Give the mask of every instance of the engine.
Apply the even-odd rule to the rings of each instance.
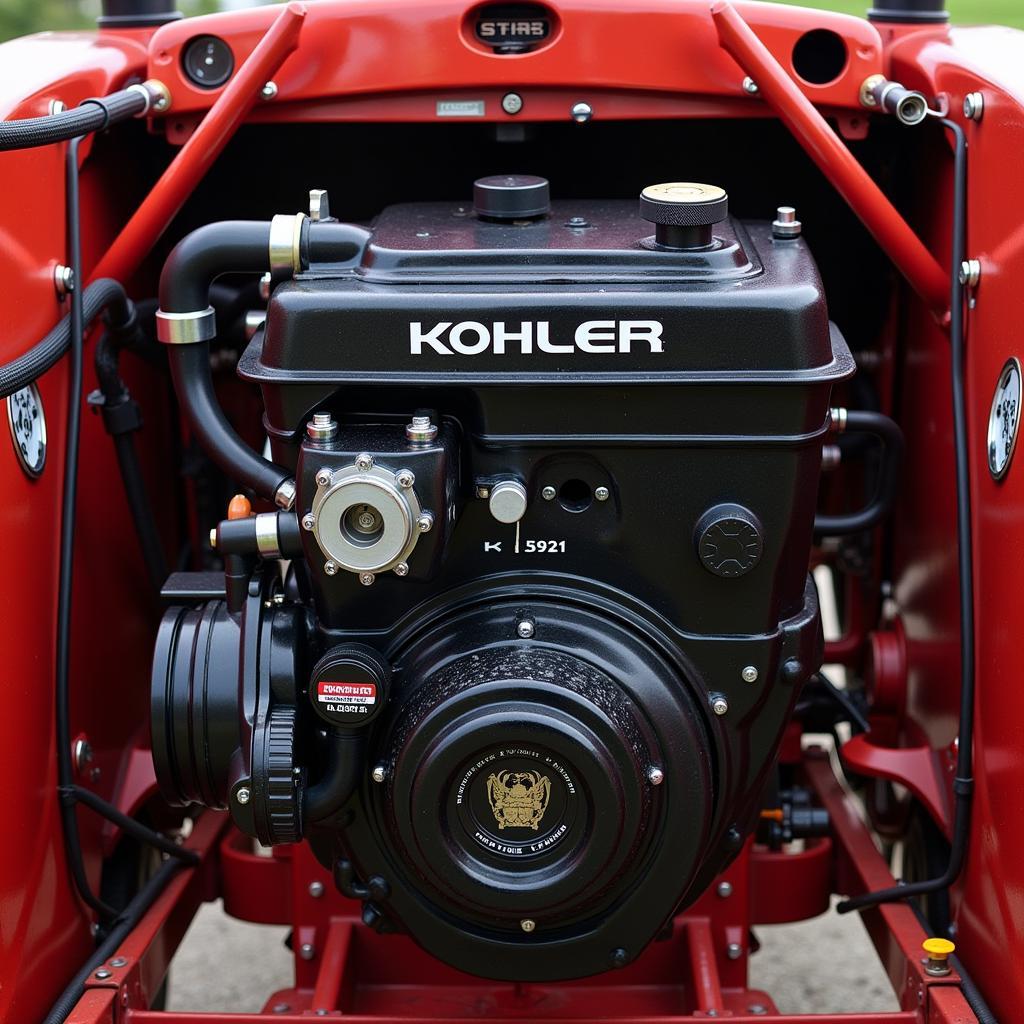
[[[477,181],[473,203],[413,203],[386,208],[369,228],[332,221],[320,194],[313,215],[208,225],[183,240],[164,268],[159,319],[180,399],[198,437],[233,480],[270,503],[255,514],[240,500],[213,535],[225,574],[177,574],[169,579],[153,674],[153,745],[158,781],[171,802],[229,809],[235,825],[267,846],[305,840],[374,928],[406,931],[438,959],[479,976],[527,981],[581,977],[629,964],[739,851],[754,826],[795,701],[821,660],[821,628],[808,562],[832,385],[854,371],[848,348],[828,317],[816,265],[791,216],[758,223],[730,219],[723,190],[687,182],[649,187],[637,202],[551,200],[546,180],[517,174]],[[269,459],[247,447],[228,425],[210,386],[208,343],[215,329],[208,288],[219,273],[267,271],[268,303],[238,369],[261,389]]]

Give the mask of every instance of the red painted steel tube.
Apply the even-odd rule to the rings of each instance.
[[[90,277],[94,280],[103,275],[124,281],[158,240],[188,197],[215,161],[257,100],[261,89],[297,46],[308,8],[302,2],[291,2],[281,12],[263,37],[115,240]]]
[[[728,0],[716,0],[711,7],[711,14],[722,46],[757,84],[760,92],[818,166],[822,170],[920,297],[940,319],[946,318],[949,306],[949,281],[945,271],[813,105]]]

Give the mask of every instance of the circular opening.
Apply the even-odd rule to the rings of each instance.
[[[817,85],[825,85],[837,79],[845,69],[848,58],[847,46],[842,37],[833,31],[825,29],[816,29],[803,34],[795,44],[792,55],[792,61],[795,72],[806,82]]]
[[[346,510],[341,519],[341,532],[349,543],[358,547],[371,547],[381,539],[384,531],[384,520],[379,510],[368,503],[357,503]]]
[[[563,483],[559,491],[559,500],[562,507],[567,511],[575,513],[583,512],[590,506],[592,499],[592,493],[588,484],[578,479],[571,479]]]

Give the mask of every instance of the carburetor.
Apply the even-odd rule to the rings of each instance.
[[[742,848],[800,688],[822,658],[816,591],[806,574],[831,386],[854,371],[848,348],[828,318],[818,271],[794,221],[744,224],[729,218],[724,190],[691,182],[652,186],[636,201],[550,201],[546,180],[516,174],[477,181],[473,212],[465,204],[413,203],[385,208],[370,229],[299,217],[208,226],[181,242],[162,275],[160,320],[181,401],[203,443],[231,477],[278,504],[278,511],[220,523],[216,537],[226,576],[173,575],[154,664],[153,746],[159,784],[172,801],[229,808],[237,826],[267,845],[306,838],[345,894],[362,902],[364,921],[382,930],[403,929],[439,958],[473,974],[526,981],[584,976],[627,964]],[[214,331],[205,294],[216,272],[270,269],[275,279],[264,322],[242,357],[238,373],[261,387],[272,462],[245,448],[212,400],[205,346]]]

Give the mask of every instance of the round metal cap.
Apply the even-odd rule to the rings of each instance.
[[[642,218],[654,224],[689,227],[714,225],[726,219],[728,212],[728,198],[724,189],[713,185],[689,182],[674,182],[648,186],[642,192],[640,198],[640,213]]]
[[[511,480],[506,480],[495,485],[491,490],[489,500],[489,509],[493,517],[499,522],[506,524],[512,524],[518,522],[526,512],[528,500],[525,488],[519,481]]]
[[[550,212],[550,191],[547,179],[530,175],[496,175],[478,179],[474,183],[474,208],[477,216],[494,220],[509,221],[542,217]]]

